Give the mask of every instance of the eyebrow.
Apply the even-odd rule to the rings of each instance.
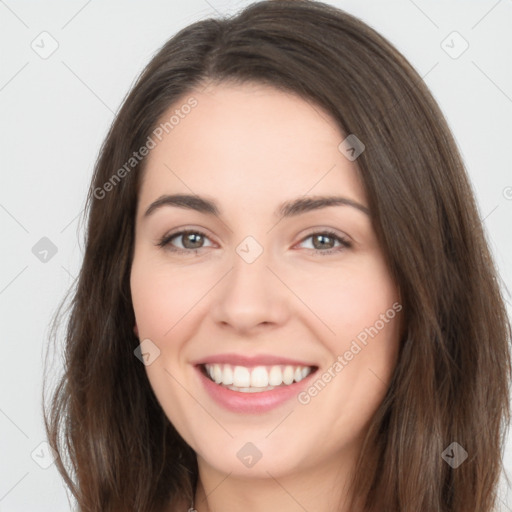
[[[349,198],[337,196],[314,196],[312,197],[302,197],[282,203],[274,213],[275,216],[288,217],[293,217],[308,212],[332,206],[350,206],[364,213],[369,216],[370,212],[368,208],[361,204]],[[166,206],[170,206],[193,210],[202,213],[215,216],[220,218],[222,215],[221,211],[216,202],[197,195],[179,194],[172,195],[163,195],[149,205],[143,217],[146,218],[159,208]]]

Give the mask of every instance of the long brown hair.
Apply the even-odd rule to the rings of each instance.
[[[67,324],[64,373],[44,411],[48,440],[59,456],[55,462],[83,512],[160,511],[168,504],[192,497],[197,478],[196,456],[169,422],[151,390],[143,365],[132,353],[139,343],[132,329],[135,323],[129,280],[133,252],[135,209],[145,160],[128,169],[125,162],[147,142],[162,115],[179,100],[208,82],[264,83],[295,94],[329,111],[344,135],[354,134],[366,145],[357,162],[368,198],[374,226],[393,277],[399,286],[406,321],[397,366],[387,394],[373,417],[353,479],[354,496],[363,497],[366,512],[490,512],[496,503],[506,429],[510,421],[509,386],[511,374],[510,327],[499,282],[461,157],[440,109],[417,72],[387,40],[358,19],[326,4],[304,0],[280,0],[254,3],[232,18],[203,20],[186,27],[166,43],[145,68],[116,117],[100,152],[87,200],[85,252]],[[442,455],[455,442],[467,452],[467,459],[455,468]]]

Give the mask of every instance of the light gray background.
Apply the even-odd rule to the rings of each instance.
[[[82,252],[82,226],[79,221],[97,152],[117,109],[144,65],[167,39],[189,23],[219,13],[233,13],[250,2],[210,0],[123,2],[119,0],[23,2],[0,0],[0,114],[1,168],[0,211],[1,238],[0,297],[2,368],[0,372],[0,512],[70,511],[64,486],[53,464],[44,470],[40,465],[50,462],[45,450],[40,398],[44,355],[48,341],[49,321],[79,270]],[[510,228],[512,217],[512,177],[510,161],[512,126],[512,0],[452,1],[400,0],[377,1],[338,0],[328,2],[356,15],[383,34],[410,60],[429,86],[445,114],[461,150],[474,187],[484,225],[504,282],[511,290],[512,266]],[[31,250],[42,237],[50,238],[58,252],[43,263]],[[50,36],[39,36],[45,30],[58,42],[57,50],[44,60],[30,45],[50,48]],[[470,46],[459,58],[452,58],[464,42],[449,34],[456,30]],[[512,443],[509,439],[506,455],[507,472],[512,469]],[[512,512],[512,501],[502,491],[502,510]],[[61,356],[57,353],[51,376],[59,372]],[[506,291],[509,311],[511,299]]]

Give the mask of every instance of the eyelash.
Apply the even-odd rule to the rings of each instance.
[[[208,238],[206,234],[197,230],[184,230],[174,233],[172,233],[161,238],[159,242],[156,245],[160,247],[175,253],[192,253],[196,254],[203,248],[189,249],[183,249],[170,246],[171,239],[190,234],[196,234]],[[300,243],[316,235],[324,235],[334,239],[340,243],[342,247],[333,248],[325,250],[313,249],[308,249],[313,251],[318,255],[330,255],[352,247],[352,243],[345,238],[340,236],[334,232],[329,230],[320,231],[311,233],[301,240]]]

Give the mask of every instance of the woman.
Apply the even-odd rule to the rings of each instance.
[[[85,254],[68,327],[65,373],[47,412],[46,427],[52,448],[70,457],[71,471],[56,460],[82,511],[235,511],[402,511],[490,512],[495,505],[505,427],[509,422],[510,329],[495,270],[461,158],[441,112],[420,77],[390,43],[356,18],[322,3],[297,0],[254,3],[232,19],[199,21],[177,33],[151,60],[124,103],[103,145],[88,198],[88,227]]]

